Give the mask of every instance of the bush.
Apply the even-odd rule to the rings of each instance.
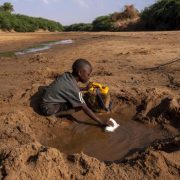
[[[13,22],[13,18],[10,13],[5,12],[1,12],[3,13],[0,13],[0,28],[4,30],[8,30],[9,31],[13,29],[12,22]]]
[[[74,24],[67,26],[65,26],[64,29],[66,31],[92,31],[93,27],[92,24],[82,23],[76,23],[78,24]]]
[[[180,1],[178,0],[159,0],[154,4],[147,8],[145,8],[141,14],[141,19],[143,22],[145,26],[145,28],[153,30],[166,30],[179,29],[180,27]]]
[[[93,26],[93,30],[96,31],[109,31],[113,30],[113,24],[112,20],[110,16],[102,16],[98,17],[94,20],[92,24]]]

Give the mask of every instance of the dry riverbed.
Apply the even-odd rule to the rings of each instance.
[[[0,33],[0,159],[0,178],[11,179],[180,179],[180,37],[180,32],[176,32],[155,32],[99,33]],[[76,58],[86,58],[93,64],[92,80],[109,86],[113,103],[112,113],[98,115],[104,120],[112,116],[120,123],[120,127],[113,133],[105,132],[94,124],[82,111],[74,115],[80,122],[76,122],[71,119],[46,117],[41,115],[38,108],[38,102],[43,89],[58,75],[66,71],[71,71],[71,65]],[[73,43],[55,45],[48,50],[16,56],[15,52],[31,47],[39,46],[43,43],[73,39]]]

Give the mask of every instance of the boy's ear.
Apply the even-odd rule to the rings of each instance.
[[[78,72],[78,76],[81,76],[82,72],[82,70],[79,70]]]

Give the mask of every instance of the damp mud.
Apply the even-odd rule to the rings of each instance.
[[[170,32],[99,32],[89,33],[85,32],[69,33],[0,33],[0,159],[0,179],[84,179],[90,180],[95,179],[99,180],[120,179],[180,179],[180,63],[180,31]],[[71,70],[72,63],[78,58],[84,58],[90,61],[93,67],[91,82],[97,82],[108,86],[113,104],[111,113],[96,114],[104,121],[111,117],[115,119],[120,125],[114,133],[106,132],[86,116],[83,112],[79,112],[70,117],[44,117],[40,112],[38,106],[43,90],[60,74]],[[49,49],[38,52],[28,53],[21,56],[11,56],[5,52],[16,52],[48,42],[65,40],[71,39],[74,43],[54,45]]]

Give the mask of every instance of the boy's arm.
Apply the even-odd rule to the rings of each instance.
[[[96,116],[92,110],[88,108],[88,106],[84,103],[82,106],[83,111],[91,118],[95,121],[104,126],[108,125],[107,124],[103,122],[99,119],[100,118]]]

